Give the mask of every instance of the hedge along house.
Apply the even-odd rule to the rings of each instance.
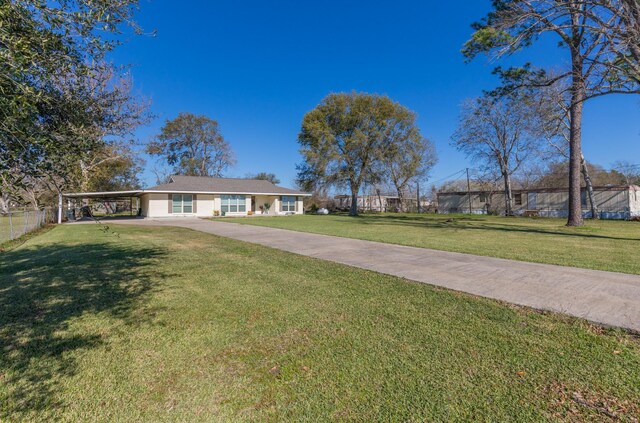
[[[139,198],[140,216],[152,218],[175,217],[245,216],[250,214],[263,215],[303,214],[303,198],[311,194],[278,186],[265,180],[187,176],[170,176],[168,183],[142,190],[113,192],[68,193],[61,196],[70,199]]]
[[[529,189],[513,190],[512,210],[515,215],[540,216],[545,217],[566,217],[568,213],[568,189]],[[504,214],[505,208],[505,200],[503,191],[488,192],[484,191],[442,192],[437,193],[438,205],[437,209],[439,213],[462,213],[485,214],[491,213]],[[594,187],[594,197],[600,218],[607,219],[628,219],[640,216],[640,187],[633,185],[627,186],[616,186]],[[582,187],[581,198],[583,216],[587,218],[591,217],[589,198],[586,189]]]

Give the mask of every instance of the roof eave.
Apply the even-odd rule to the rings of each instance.
[[[244,191],[243,192],[237,191],[232,192],[228,191],[213,191],[191,190],[186,190],[174,189],[172,190],[143,190],[143,194],[150,193],[177,193],[200,194],[208,194],[217,195],[221,194],[244,195],[267,195],[280,196],[284,195],[301,196],[309,196],[313,195],[309,193],[295,192],[266,192]]]

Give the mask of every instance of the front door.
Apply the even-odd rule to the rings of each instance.
[[[533,192],[529,192],[527,201],[528,199],[527,209],[530,210],[536,210],[537,208],[537,193]]]
[[[256,198],[257,197],[253,196],[251,198],[251,211],[254,212],[256,211]]]

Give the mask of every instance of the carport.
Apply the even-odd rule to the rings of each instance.
[[[120,201],[129,199],[131,217],[133,214],[133,202],[136,198],[138,203],[138,209],[140,206],[139,198],[143,191],[141,190],[130,190],[128,191],[93,192],[67,193],[63,193],[59,194],[58,209],[58,223],[62,223],[63,207],[63,199],[67,198],[67,210],[71,210],[72,205],[72,201],[92,200],[105,203]]]

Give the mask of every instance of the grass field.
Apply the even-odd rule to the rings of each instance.
[[[579,320],[510,306],[370,272],[178,228],[114,226],[119,236],[102,233],[98,225],[69,225],[57,227],[0,256],[0,421],[321,421],[325,420],[394,421],[535,421],[543,419],[574,421],[601,421],[615,418],[630,422],[640,414],[640,339],[621,331],[599,329]]]
[[[235,218],[233,222],[376,241],[419,247],[527,261],[629,273],[640,274],[640,261],[637,256],[640,249],[640,222],[614,221],[587,221],[585,227],[567,228],[565,219],[541,219],[471,215],[395,214],[366,214],[356,217],[341,215],[331,215],[325,216],[307,215],[261,218]]]

